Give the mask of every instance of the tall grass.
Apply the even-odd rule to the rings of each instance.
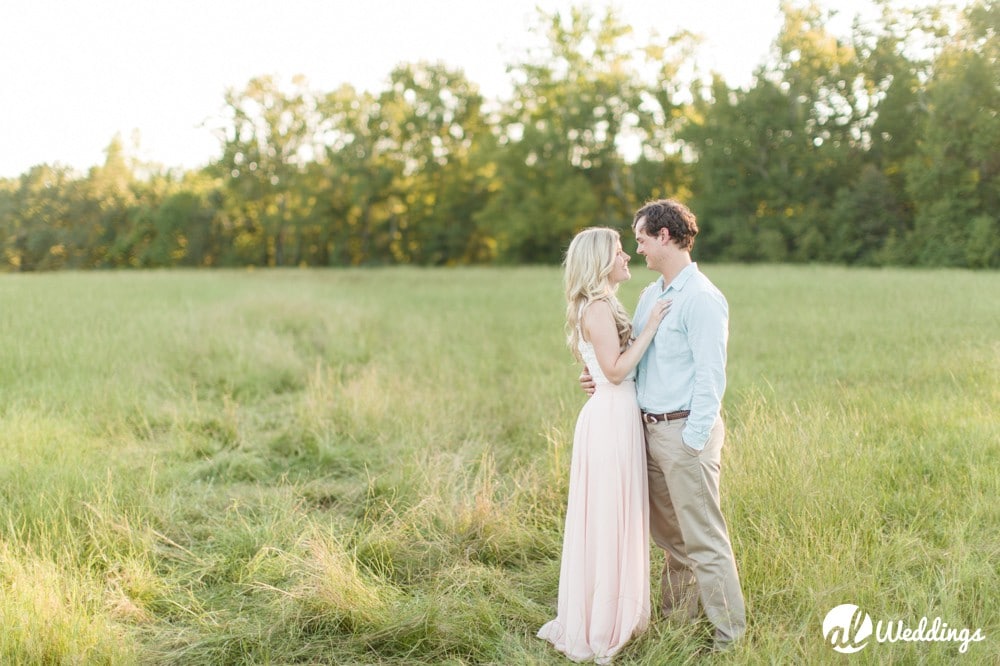
[[[572,428],[583,399],[563,336],[559,272],[551,268],[512,269],[75,273],[0,277],[0,457],[0,663],[343,663],[394,664],[563,663],[533,632],[554,613]],[[731,332],[723,496],[751,618],[747,641],[714,663],[832,663],[848,659],[825,645],[820,626],[827,611],[842,603],[856,603],[876,620],[941,618],[954,627],[981,628],[986,639],[960,654],[956,643],[876,643],[849,659],[858,663],[994,663],[1000,659],[1000,333],[1000,274],[953,271],[849,270],[840,268],[705,266],[731,302]],[[623,665],[700,662],[705,630],[656,623],[618,658]],[[631,307],[650,274],[639,268],[620,296]]]

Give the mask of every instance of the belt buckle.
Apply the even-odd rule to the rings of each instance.
[[[653,424],[657,423],[657,419],[651,414],[644,412],[643,411],[642,416],[644,422],[648,424]]]

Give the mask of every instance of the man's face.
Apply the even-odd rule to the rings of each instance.
[[[656,260],[658,245],[658,240],[654,237],[649,236],[645,231],[646,219],[644,216],[635,224],[635,236],[637,244],[637,254],[644,256],[646,260],[647,267],[652,268],[652,262]]]

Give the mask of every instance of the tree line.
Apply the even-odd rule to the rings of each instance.
[[[941,6],[902,10],[880,0],[881,18],[870,23],[855,21],[848,38],[827,31],[828,14],[815,5],[782,5],[783,25],[749,85],[731,86],[719,75],[698,70],[695,35],[682,33],[643,42],[611,12],[598,16],[586,8],[537,16],[538,44],[509,66],[511,94],[487,101],[462,71],[434,63],[401,64],[391,72],[384,90],[372,93],[344,85],[334,91],[316,91],[300,76],[287,85],[263,76],[225,94],[225,114],[219,126],[220,154],[204,168],[184,171],[151,167],[132,159],[117,136],[108,147],[105,163],[82,175],[57,165],[37,165],[18,177],[0,180],[0,263],[6,271],[173,266],[347,266],[385,264],[557,263],[574,231],[599,224],[628,231],[632,212],[647,199],[670,196],[687,201],[702,223],[695,256],[720,261],[836,262],[855,265],[1000,266],[1000,2],[978,0],[960,11]]]

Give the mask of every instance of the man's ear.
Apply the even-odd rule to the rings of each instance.
[[[671,239],[669,231],[665,226],[659,230],[658,238],[661,242],[665,244],[669,243]]]

